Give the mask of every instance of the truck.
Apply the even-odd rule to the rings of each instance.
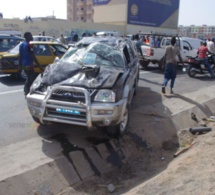
[[[148,68],[146,67],[150,64],[148,63],[158,64],[160,70],[164,70],[165,66],[165,60],[164,56],[165,56],[166,47],[171,44],[171,40],[172,36],[156,34],[149,34],[147,35],[142,35],[142,37],[145,36],[149,36],[150,43],[148,44],[143,44],[141,47],[141,51],[142,59],[141,57],[140,63],[143,68]],[[176,36],[176,45],[180,48],[180,52],[183,62],[186,63],[188,59],[187,56],[190,56],[194,57],[197,55],[197,51],[198,49],[201,45],[203,41],[195,38],[181,37]],[[179,65],[179,59],[177,59]]]

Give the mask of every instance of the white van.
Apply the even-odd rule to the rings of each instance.
[[[202,45],[203,41],[203,40],[196,38],[182,37],[181,38],[184,42],[188,42],[191,46],[193,50],[194,49],[198,50],[198,48]]]

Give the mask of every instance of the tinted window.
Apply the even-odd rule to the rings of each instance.
[[[15,38],[0,38],[0,51],[6,51],[14,47],[19,43],[20,43],[20,40]]]

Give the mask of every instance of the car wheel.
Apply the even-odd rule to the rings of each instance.
[[[106,127],[107,134],[110,136],[118,137],[122,137],[127,131],[130,117],[130,112],[129,105],[127,105],[121,121],[119,124],[114,126],[110,126]]]
[[[144,61],[144,59],[140,59],[139,62],[142,67],[142,68],[146,69],[148,67],[149,63],[149,61]]]

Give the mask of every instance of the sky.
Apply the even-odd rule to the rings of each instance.
[[[66,19],[67,15],[67,0],[0,0],[0,12],[2,12],[4,17],[10,19],[14,18],[18,18],[22,19],[28,16],[35,17],[39,17],[54,16],[59,19]],[[178,25],[190,26],[191,25],[215,25],[215,0],[180,0],[179,15],[179,20]]]

